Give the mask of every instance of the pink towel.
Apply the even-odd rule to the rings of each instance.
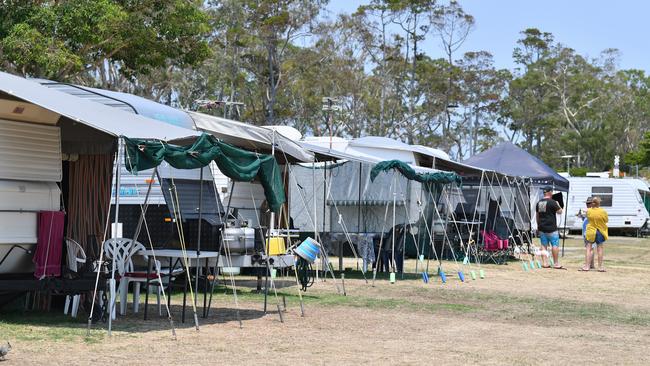
[[[60,211],[41,211],[38,215],[38,239],[35,254],[33,258],[35,265],[35,269],[34,276],[39,279],[52,276],[57,277],[61,275],[62,252],[65,213]]]

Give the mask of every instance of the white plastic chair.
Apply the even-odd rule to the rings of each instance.
[[[86,255],[81,245],[74,240],[69,238],[65,238],[67,253],[67,259],[68,269],[74,272],[78,272],[78,265],[86,263]],[[64,308],[64,314],[67,315],[69,309],[71,317],[75,317],[77,316],[80,300],[80,294],[75,295],[67,295]],[[69,308],[72,303],[72,309]]]
[[[111,259],[113,263],[113,269],[119,276],[119,286],[118,290],[120,299],[120,314],[124,315],[126,311],[128,288],[129,283],[133,282],[133,302],[134,312],[137,313],[139,309],[141,284],[150,282],[156,280],[159,274],[162,276],[163,284],[168,283],[177,272],[167,268],[161,269],[160,262],[153,263],[153,268],[151,268],[147,278],[147,270],[137,270],[134,265],[134,259],[138,259],[142,258],[144,263],[148,263],[148,256],[144,254],[145,248],[141,243],[125,238],[112,238],[104,242],[104,250],[108,259]],[[159,314],[162,314],[160,298],[161,290],[160,286],[157,286],[157,302],[159,310]],[[111,309],[113,309],[117,296],[112,291],[110,303]]]

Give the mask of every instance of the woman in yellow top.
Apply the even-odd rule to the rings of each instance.
[[[608,238],[608,214],[604,209],[600,207],[601,200],[600,197],[594,197],[591,206],[586,213],[588,222],[585,235],[586,243],[586,249],[585,264],[581,270],[586,271],[590,270],[591,256],[593,255],[592,246],[594,243],[598,246],[596,247],[598,262],[598,272],[605,272],[603,264],[603,244]]]

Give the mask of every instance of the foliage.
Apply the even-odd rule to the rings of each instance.
[[[131,92],[177,107],[196,109],[257,124],[280,124],[294,126],[304,134],[352,137],[379,135],[443,149],[461,161],[504,140],[513,141],[558,169],[563,167],[562,155],[577,155],[576,167],[599,171],[611,168],[614,155],[622,155],[627,165],[649,165],[650,131],[650,80],[642,70],[623,70],[617,67],[619,55],[615,49],[606,49],[596,58],[588,58],[556,40],[552,34],[535,28],[524,29],[513,50],[514,70],[497,69],[492,54],[484,50],[459,51],[477,24],[457,1],[411,0],[368,0],[353,13],[333,15],[326,11],[327,0],[139,0],[105,0],[27,1],[7,0],[0,3],[0,68],[18,74],[67,81]],[[323,111],[323,97],[331,97],[337,100],[334,110]],[[434,41],[441,46],[436,52],[424,53],[422,45]]]
[[[49,78],[60,80],[80,79],[91,77],[103,80],[107,78],[106,71],[107,64],[114,64],[122,76],[133,77],[167,65],[183,67],[201,62],[211,54],[205,39],[210,29],[207,15],[201,7],[201,1],[174,0],[166,1],[116,1],[106,0],[24,1],[10,0],[0,3],[0,61],[4,69],[23,75]]]
[[[575,177],[586,177],[588,172],[589,172],[589,169],[585,167],[571,167],[569,171],[570,176]]]

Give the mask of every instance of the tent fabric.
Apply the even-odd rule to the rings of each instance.
[[[180,146],[168,144],[153,140],[145,140],[124,138],[126,147],[125,166],[131,173],[153,168],[161,164],[163,160],[178,169],[194,169],[204,167],[214,160],[222,173],[236,181],[249,182],[257,178],[263,187],[269,207],[275,212],[279,212],[281,206],[286,200],[280,169],[274,157],[270,155],[262,155],[240,149],[218,140],[214,137],[204,133],[192,145]]]
[[[564,191],[568,191],[569,187],[569,181],[547,165],[543,161],[510,142],[504,142],[492,148],[470,158],[463,163],[494,171],[512,176],[529,177],[535,185],[550,185],[554,186],[556,190]]]
[[[431,183],[446,184],[455,183],[460,185],[462,181],[460,176],[454,173],[450,172],[417,173],[410,165],[398,160],[389,160],[387,161],[383,161],[376,164],[371,171],[370,177],[372,181],[382,172],[393,169],[397,170],[408,179],[417,181],[421,183]]]
[[[310,162],[314,161],[314,156],[294,142],[294,141],[271,129],[253,125],[196,112],[186,111],[193,120],[197,129],[208,133],[232,145],[249,150],[270,153],[272,150],[274,142],[277,150],[281,151],[299,162]]]
[[[132,138],[147,138],[170,142],[191,140],[200,134],[195,131],[170,125],[162,122],[109,107],[45,87],[37,82],[3,72],[0,72],[0,91],[27,102],[34,104],[75,121],[116,137],[125,136]]]
[[[389,150],[380,155],[380,149],[371,152],[365,151],[360,151],[356,149],[348,147],[347,141],[339,138],[334,140],[335,146],[331,149],[321,142],[309,141],[301,141],[300,145],[304,148],[314,153],[318,154],[319,157],[325,157],[325,160],[332,158],[335,160],[343,160],[360,163],[369,164],[376,164],[382,161],[385,161],[388,156],[393,155]],[[409,166],[417,173],[426,173],[437,172],[439,170],[413,165]]]

